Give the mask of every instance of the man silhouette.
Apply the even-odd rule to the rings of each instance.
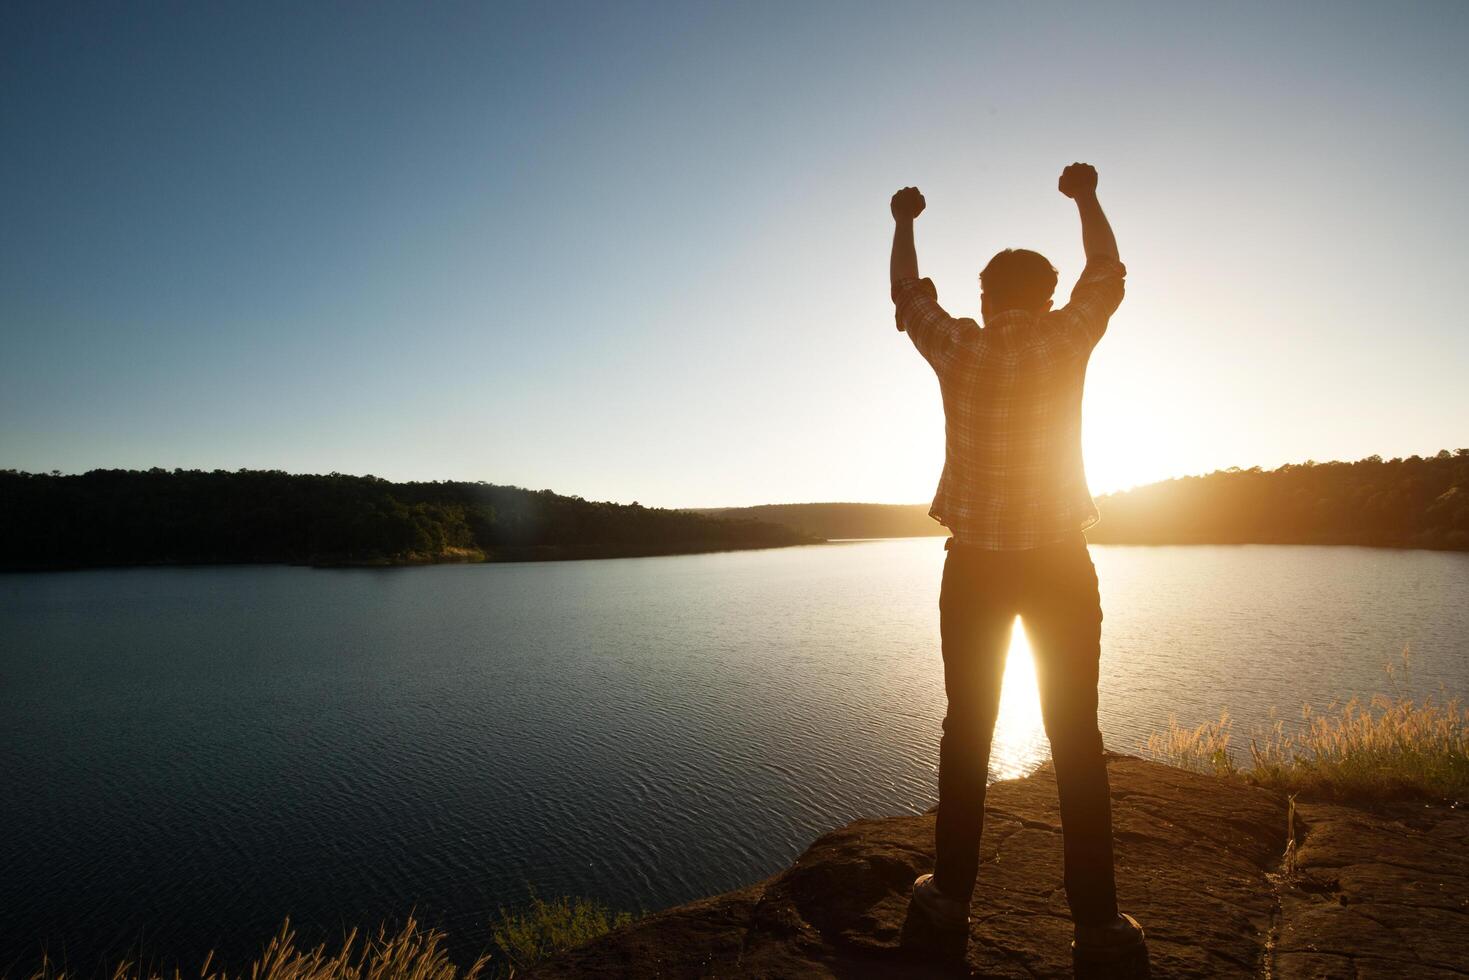
[[[1081,959],[1114,959],[1142,948],[1143,930],[1116,905],[1109,786],[1096,714],[1101,612],[1096,576],[1082,532],[1099,517],[1086,485],[1081,448],[1081,405],[1087,360],[1124,295],[1124,273],[1113,234],[1096,195],[1097,171],[1080,162],[1064,168],[1058,189],[1078,205],[1087,264],[1066,306],[1051,310],[1057,274],[1044,257],[1032,251],[1004,249],[980,273],[982,323],[951,317],[940,307],[932,281],[919,278],[913,228],[926,203],[916,187],[902,188],[890,201],[895,225],[890,272],[896,322],[938,375],[946,419],[946,459],[930,514],[951,530],[940,595],[941,640],[948,708],[941,737],[935,872],[914,882],[913,905],[937,927],[964,928],[976,880],[990,749],[1012,623],[1019,614],[1030,639],[1058,789],[1064,840],[1064,881],[1075,928],[1074,954]]]

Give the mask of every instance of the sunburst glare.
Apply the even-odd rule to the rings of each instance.
[[[988,774],[992,780],[1015,778],[1027,774],[1048,757],[1049,745],[1043,728],[1034,660],[1025,630],[1018,616],[1013,624],[1005,671],[1000,707],[993,740]]]

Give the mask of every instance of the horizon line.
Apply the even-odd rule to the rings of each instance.
[[[477,483],[533,492],[549,492],[561,496],[627,506],[634,504],[645,507],[636,499],[626,503],[613,500],[601,500],[547,487],[537,488],[511,483],[497,483],[484,479],[391,479],[371,473],[353,474],[334,470],[326,472],[300,472],[274,468],[264,469],[215,467],[211,469],[155,466],[146,468],[96,467],[88,470],[67,472],[57,469],[37,472],[11,467],[0,467],[0,473],[13,473],[21,475],[65,477],[82,476],[95,472],[148,472],[159,470],[166,473],[193,472],[200,473],[277,472],[289,476],[340,476],[375,479],[390,483]],[[1090,491],[1093,497],[1107,497],[1177,480],[1204,477],[1218,473],[1258,471],[1274,472],[1287,467],[1298,467],[1364,463],[1375,459],[1384,464],[1408,460],[1437,458],[1443,455],[1469,455],[1469,448],[1445,448],[1427,456],[1416,454],[1386,458],[1377,453],[1353,460],[1307,460],[1299,462],[1287,462],[1268,469],[1258,464],[1250,467],[1231,465],[1204,472],[1185,473],[1102,492]],[[901,502],[847,500],[808,500],[734,505],[659,505],[652,508],[673,511],[716,511],[747,510],[766,507],[831,506],[908,507],[928,507],[929,501]]]

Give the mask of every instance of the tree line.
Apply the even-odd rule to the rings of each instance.
[[[1100,497],[1097,501],[1102,520],[1086,534],[1091,542],[1144,544],[1242,543],[1339,544],[1469,551],[1469,449],[1442,450],[1434,456],[1384,459],[1376,455],[1354,462],[1288,464],[1272,470],[1231,468],[1201,476],[1174,479]]]
[[[1354,462],[1288,464],[1273,470],[1230,468],[1205,475],[1168,480],[1096,498],[1102,520],[1086,533],[1093,543],[1124,544],[1266,543],[1335,544],[1469,550],[1469,449],[1444,450],[1431,457],[1414,456],[1384,460],[1378,455]],[[771,521],[826,538],[902,537],[949,533],[928,516],[928,504],[900,505],[813,503],[706,510],[711,514]]]
[[[478,482],[392,482],[372,476],[289,474],[281,471],[95,470],[77,476],[0,470],[0,568],[17,569],[181,563],[279,562],[330,565],[630,556],[782,546],[818,540],[786,527],[752,520],[724,521],[696,513],[585,500],[579,497]]]

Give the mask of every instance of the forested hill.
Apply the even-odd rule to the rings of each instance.
[[[948,530],[928,516],[929,504],[806,503],[802,504],[777,504],[735,508],[706,509],[696,512],[726,518],[775,522],[805,533],[828,539],[879,538],[937,535],[948,535]]]
[[[1257,543],[1336,544],[1469,550],[1469,449],[1442,450],[1435,456],[1385,460],[1377,456],[1354,462],[1288,464],[1272,470],[1234,468],[1201,476],[1169,480],[1098,498],[1101,521],[1086,534],[1095,543]]]
[[[1289,464],[1274,470],[1229,470],[1161,482],[1097,498],[1101,521],[1086,533],[1094,543],[1161,544],[1198,543],[1288,543],[1339,544],[1469,550],[1469,449],[1444,450],[1433,457],[1384,460],[1376,456],[1353,463]],[[700,513],[777,522],[823,538],[899,537],[949,533],[927,516],[928,504],[894,505],[840,503],[812,503],[704,510]]]
[[[294,475],[276,471],[152,471],[97,470],[76,477],[0,471],[0,567],[11,569],[176,563],[283,562],[321,564],[391,564],[440,561],[519,560],[646,555],[782,546],[816,540],[783,526],[753,521],[723,521],[695,513],[587,501],[579,497],[479,483],[394,483],[370,476]]]

